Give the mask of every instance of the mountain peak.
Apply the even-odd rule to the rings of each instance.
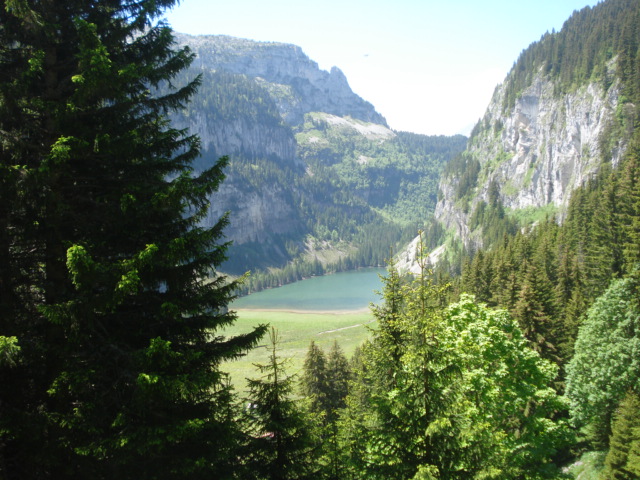
[[[270,42],[261,42],[222,35],[195,36],[176,33],[177,44],[188,45],[197,56],[192,68],[214,71],[221,70],[234,74],[240,74],[252,78],[261,79],[271,84],[290,87],[292,95],[283,95],[275,98],[286,122],[292,125],[297,125],[303,122],[304,114],[312,112],[324,112],[342,117],[347,116],[363,121],[388,126],[384,117],[376,111],[373,106],[352,91],[344,74],[339,68],[334,66],[329,72],[320,69],[317,63],[309,58],[299,46],[284,43]]]

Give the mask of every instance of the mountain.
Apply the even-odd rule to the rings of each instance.
[[[401,247],[432,213],[436,203],[437,182],[444,165],[465,148],[467,137],[427,136],[393,131],[373,106],[354,93],[341,70],[323,71],[296,46],[281,43],[259,42],[225,36],[193,36],[177,34],[179,45],[188,45],[196,56],[192,66],[174,81],[180,83],[201,75],[201,86],[189,106],[171,119],[177,126],[189,128],[201,138],[202,154],[195,169],[203,168],[219,156],[230,156],[226,179],[212,199],[206,224],[211,224],[225,212],[230,211],[230,223],[224,232],[233,243],[225,269],[231,273],[285,266],[293,262],[296,277],[330,269],[382,264],[390,249]]]
[[[615,168],[620,162],[632,136],[636,120],[637,62],[640,5],[637,1],[611,0],[574,13],[559,32],[548,33],[522,53],[503,83],[497,87],[484,116],[474,128],[465,151],[448,165],[439,185],[439,199],[435,211],[435,220],[472,250],[488,246],[503,236],[552,214],[560,221],[564,218],[573,192],[595,178],[605,164]]]
[[[183,44],[188,44],[197,57],[193,67],[204,71],[223,71],[260,80],[269,90],[284,120],[292,126],[301,123],[305,114],[309,112],[323,112],[339,116],[348,116],[360,120],[387,126],[386,120],[376,111],[372,105],[353,93],[343,72],[335,66],[329,72],[319,69],[318,64],[307,57],[299,46],[274,42],[259,42],[222,35],[190,36],[179,34],[176,39]]]

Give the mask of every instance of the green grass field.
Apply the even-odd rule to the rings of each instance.
[[[299,313],[280,311],[268,311],[238,310],[238,319],[234,325],[223,332],[226,337],[243,333],[260,324],[269,324],[277,329],[280,340],[278,352],[281,357],[290,359],[285,372],[289,375],[300,373],[309,344],[313,339],[327,354],[335,339],[349,359],[356,347],[362,343],[369,335],[368,327],[373,326],[374,317],[370,311],[351,313]],[[270,339],[266,335],[257,347],[239,360],[224,364],[222,369],[230,374],[237,391],[244,391],[246,384],[244,379],[259,377],[253,363],[264,363],[268,355],[267,348]]]

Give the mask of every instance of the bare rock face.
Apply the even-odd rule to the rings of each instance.
[[[263,80],[269,84],[282,115],[286,122],[292,125],[301,123],[306,112],[324,112],[339,116],[349,116],[367,122],[377,123],[387,126],[386,121],[371,105],[352,91],[343,72],[335,66],[329,72],[319,69],[318,64],[307,57],[299,46],[289,44],[270,42],[259,42],[220,35],[202,36],[192,36],[180,34],[176,35],[179,44],[188,44],[197,57],[193,66],[200,69],[221,70]]]
[[[248,192],[241,190],[233,179],[222,184],[214,196],[215,202],[212,202],[204,223],[214,225],[222,215],[229,211],[232,221],[225,230],[225,234],[236,243],[243,244],[250,242],[270,242],[272,235],[285,234],[300,228],[300,223],[289,197],[290,193],[277,186],[271,185],[266,185],[259,191],[254,190]]]
[[[282,162],[293,164],[296,160],[296,142],[292,130],[282,125],[276,125],[256,122],[241,116],[223,121],[208,118],[206,111],[195,111],[190,117],[188,122],[181,118],[176,125],[189,127],[190,132],[199,136],[203,150],[231,156],[243,156],[249,158],[264,157],[268,158],[273,157],[279,158]]]
[[[562,219],[573,190],[583,185],[596,174],[603,162],[609,161],[614,165],[618,163],[626,146],[623,139],[612,145],[604,145],[607,129],[611,129],[619,102],[620,85],[616,81],[607,89],[600,83],[587,84],[570,93],[556,94],[559,88],[553,81],[539,75],[515,102],[515,107],[505,113],[503,109],[505,91],[504,84],[498,87],[475,136],[470,139],[467,154],[479,161],[481,168],[474,197],[465,211],[456,203],[455,194],[458,178],[443,178],[440,184],[441,195],[434,215],[446,228],[454,229],[467,245],[474,244],[478,246],[479,241],[468,228],[468,218],[478,201],[487,201],[489,188],[493,181],[498,187],[500,198],[506,209],[538,208],[553,205]]]
[[[503,153],[509,160],[496,163],[495,168],[486,168],[490,180],[496,180],[500,186],[504,205],[510,208],[538,207],[550,204],[560,207],[566,207],[572,191],[582,185],[597,172],[603,158],[600,142],[601,135],[611,122],[618,103],[619,88],[616,83],[606,92],[601,84],[592,83],[584,86],[575,92],[559,96],[554,95],[554,83],[538,77],[516,102],[514,110],[508,115],[501,115],[495,100],[488,109],[490,123],[504,126],[497,142],[489,138],[497,132],[493,129],[478,137],[470,149],[481,161],[490,162]],[[616,164],[620,158],[622,148],[617,148],[613,153],[612,163]],[[502,104],[502,91],[498,91],[496,100]]]

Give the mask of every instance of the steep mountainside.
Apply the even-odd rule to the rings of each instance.
[[[504,208],[510,211],[548,207],[548,211],[556,211],[563,216],[572,191],[583,185],[594,176],[605,159],[616,166],[627,143],[620,137],[605,156],[601,140],[604,134],[612,128],[619,105],[620,86],[618,81],[605,91],[601,84],[594,82],[581,86],[574,92],[558,95],[556,81],[540,75],[518,98],[512,110],[502,113],[505,86],[498,88],[484,118],[465,152],[465,170],[477,162],[480,166],[474,186],[461,184],[464,175],[450,175],[439,184],[442,194],[434,215],[448,229],[454,228],[466,244],[472,240],[471,229],[480,225],[472,225],[470,219],[481,203],[488,204],[492,185],[497,186],[500,200]],[[481,231],[476,230],[476,244],[480,243]]]
[[[188,45],[198,56],[193,68],[205,71],[219,70],[248,77],[261,79],[270,91],[283,118],[290,124],[294,125],[302,122],[304,114],[310,112],[324,112],[339,116],[349,116],[363,121],[386,125],[385,119],[376,111],[372,105],[353,93],[342,71],[334,66],[329,73],[319,69],[317,63],[309,59],[297,45],[269,42],[259,42],[226,36],[196,36],[178,35],[177,40]]]
[[[338,268],[380,264],[389,254],[389,248],[408,240],[425,218],[431,215],[435,206],[437,182],[444,164],[466,146],[466,137],[432,137],[392,131],[374,107],[352,92],[343,74],[337,69],[323,71],[296,46],[276,43],[263,43],[223,36],[196,36],[178,35],[178,41],[189,45],[197,56],[192,66],[177,83],[202,75],[202,84],[190,105],[172,120],[180,127],[187,127],[201,138],[203,154],[196,167],[200,168],[224,154],[230,157],[226,180],[212,199],[207,224],[229,210],[231,223],[224,232],[233,243],[226,269],[232,273],[284,265],[295,259],[296,268],[303,274],[318,273],[329,263]]]
[[[498,86],[485,115],[472,132],[468,148],[456,161],[451,162],[441,182],[435,218],[473,248],[501,237],[501,233],[535,220],[537,212],[554,213],[562,220],[572,192],[592,179],[604,163],[618,164],[630,139],[635,120],[635,99],[629,96],[629,51],[634,60],[638,50],[639,3],[627,0],[613,0],[575,13],[558,33],[547,34],[524,51],[503,84]],[[489,233],[503,218],[514,220],[502,222],[502,229]]]

